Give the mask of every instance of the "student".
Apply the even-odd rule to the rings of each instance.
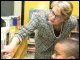
[[[51,56],[53,52],[53,48],[55,41],[60,40],[58,39],[63,39],[69,37],[69,35],[71,31],[72,30],[74,29],[77,23],[77,19],[75,17],[71,16],[73,10],[73,6],[71,2],[69,1],[53,1],[51,5],[52,10],[51,8],[51,10],[40,11],[36,14],[32,15],[31,19],[27,25],[26,25],[14,35],[14,36],[11,43],[5,47],[4,48],[2,51],[3,52],[11,52],[14,48],[15,50],[16,45],[20,43],[25,37],[28,37],[30,32],[36,30],[35,35],[35,49],[36,47],[35,55],[35,59],[51,59]]]
[[[64,39],[57,42],[54,49],[55,51],[53,55],[52,56],[53,59],[79,59],[79,41],[75,38],[67,38],[69,39]]]

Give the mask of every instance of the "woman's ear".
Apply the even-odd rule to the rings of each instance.
[[[73,56],[71,56],[66,59],[77,59]]]

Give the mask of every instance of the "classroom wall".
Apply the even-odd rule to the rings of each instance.
[[[27,22],[28,24],[29,18],[29,10],[34,8],[37,9],[49,9],[49,2],[51,1],[25,1],[25,2],[24,6],[25,4],[24,8],[24,26]]]
[[[71,1],[73,5],[73,10],[72,15],[77,16],[79,16],[79,1]]]
[[[22,1],[14,1],[14,16],[20,16],[21,18],[21,14],[22,6]]]

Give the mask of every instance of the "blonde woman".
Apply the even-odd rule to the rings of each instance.
[[[35,59],[51,59],[51,55],[52,55],[54,51],[53,50],[54,43],[59,40],[62,39],[69,37],[69,33],[70,33],[73,28],[74,30],[75,25],[76,27],[77,22],[76,18],[71,16],[73,8],[73,6],[71,2],[67,1],[54,1],[54,3],[53,1],[51,5],[52,9],[51,10],[41,11],[39,11],[36,15],[36,12],[33,16],[32,14],[32,17],[29,23],[20,30],[17,32],[12,40],[12,41],[8,46],[4,47],[5,48],[1,51],[3,52],[1,53],[6,52],[4,53],[12,51],[16,45],[20,42],[22,42],[22,39],[26,37],[28,37],[28,36],[30,32],[31,31],[32,31],[36,30],[35,35],[35,44],[36,50],[35,55]]]

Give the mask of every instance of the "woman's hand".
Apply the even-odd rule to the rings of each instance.
[[[1,51],[1,54],[3,59],[10,58],[10,54],[13,50],[14,48],[9,45],[6,46],[5,45]]]
[[[4,56],[8,56],[13,52],[14,52],[15,49],[19,43],[19,39],[16,37],[14,37],[9,45],[4,46],[2,50],[1,51],[1,55]]]

